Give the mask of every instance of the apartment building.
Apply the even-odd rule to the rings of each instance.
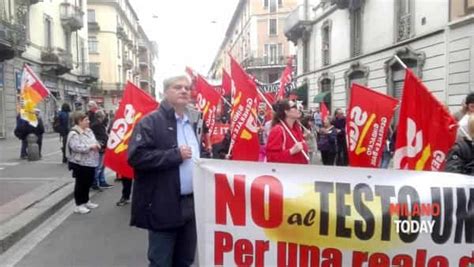
[[[395,58],[396,55],[417,75],[439,100],[447,104],[453,111],[458,109],[466,94],[474,90],[473,78],[474,60],[474,0],[441,0],[431,1],[403,0],[367,1],[351,0],[304,0],[288,17],[285,24],[285,34],[297,47],[297,79],[299,84],[308,84],[310,104],[315,106],[323,101],[333,109],[347,107],[352,83],[356,82],[370,87],[378,91],[400,99],[402,93],[405,71]]]
[[[89,29],[88,44],[89,42],[89,55],[92,68],[98,74],[99,78],[98,82],[92,87],[91,98],[108,111],[113,110],[117,108],[122,95],[124,86],[128,80],[139,86],[146,86],[144,89],[153,94],[155,84],[153,80],[154,70],[152,61],[156,56],[156,51],[139,25],[138,21],[138,17],[133,8],[128,0],[88,0],[87,18]]]
[[[0,137],[11,136],[16,123],[15,119],[20,106],[19,94],[20,90],[21,73],[23,64],[29,64],[50,91],[53,96],[44,101],[38,106],[42,111],[42,115],[46,131],[52,131],[52,121],[55,113],[65,101],[69,103],[76,109],[82,109],[89,96],[89,84],[97,78],[89,72],[88,57],[86,40],[87,36],[87,26],[84,22],[84,12],[87,8],[87,2],[80,0],[56,0],[44,1],[26,0],[14,1],[0,0],[1,22],[0,35],[2,46],[0,54],[3,61],[0,65]]]
[[[260,81],[266,83],[272,83],[276,81],[280,78],[282,72],[285,67],[289,56],[294,54],[294,48],[292,44],[287,41],[283,33],[284,21],[289,14],[296,6],[297,0],[240,0],[233,15],[228,27],[223,41],[209,71],[208,76],[214,79],[221,79],[222,67],[229,71],[230,63],[228,53],[232,54],[235,59],[240,62],[247,72],[254,76]]]

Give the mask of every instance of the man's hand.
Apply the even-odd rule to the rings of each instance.
[[[183,160],[189,159],[192,158],[192,151],[191,147],[186,145],[183,145],[179,147],[180,153]]]

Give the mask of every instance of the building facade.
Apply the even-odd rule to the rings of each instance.
[[[356,82],[397,98],[401,97],[405,71],[395,58],[396,55],[417,75],[439,100],[454,110],[458,108],[467,93],[474,91],[473,77],[474,63],[474,31],[473,12],[474,2],[470,0],[437,0],[428,2],[413,0],[388,0],[384,1],[364,0],[322,0],[314,1],[306,0],[294,10],[287,19],[285,25],[285,36],[297,45],[297,83],[308,85],[310,105],[317,106],[312,100],[326,102],[332,110],[339,107],[347,108],[351,84]]]
[[[146,90],[154,95],[155,84],[153,80],[154,70],[152,61],[156,56],[156,46],[149,42],[148,38],[138,23],[138,17],[133,8],[128,0],[88,0],[89,5],[87,12],[87,16],[89,28],[89,34],[88,38],[90,63],[93,68],[94,72],[98,73],[99,78],[96,84],[91,88],[92,99],[94,100],[107,111],[117,109],[122,95],[124,86],[128,80]]]
[[[7,45],[2,48],[1,53],[3,61],[0,65],[0,104],[0,137],[7,137],[11,136],[16,123],[15,119],[20,107],[20,101],[19,96],[22,66],[27,63],[36,73],[54,97],[50,97],[38,105],[42,112],[42,117],[47,131],[52,131],[52,119],[62,103],[67,102],[76,109],[82,109],[89,96],[89,85],[95,78],[89,71],[86,39],[87,35],[87,27],[85,23],[84,12],[87,8],[87,2],[79,0],[66,0],[34,1],[30,0],[10,1],[1,0],[2,25],[3,37],[2,43]],[[7,48],[9,43],[12,48]]]
[[[290,11],[296,7],[296,0],[240,0],[227,29],[224,39],[214,60],[208,74],[209,78],[216,79],[220,79],[223,68],[229,71],[230,67],[229,53],[245,68],[247,72],[254,76],[261,82],[270,83],[277,81],[286,65],[289,56],[294,55],[294,48],[292,44],[287,41],[283,33],[284,22]]]

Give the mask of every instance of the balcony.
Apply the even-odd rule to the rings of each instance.
[[[141,51],[146,52],[148,49],[147,45],[145,40],[141,39],[139,39],[138,42],[139,51]]]
[[[125,57],[123,61],[123,66],[124,70],[129,70],[133,68],[133,61],[129,59],[125,59]]]
[[[124,27],[120,25],[118,25],[117,28],[117,34],[118,38],[125,38],[123,39],[127,38],[127,37]]]
[[[285,20],[284,33],[287,38],[291,41],[296,44],[298,39],[303,38],[308,38],[311,30],[311,21],[308,16],[307,12],[304,5],[300,5],[295,9],[291,12]]]
[[[139,63],[140,67],[144,68],[148,68],[149,67],[148,58],[147,59],[146,55],[140,55],[139,58]]]
[[[44,73],[53,73],[56,75],[61,75],[66,73],[70,71],[73,67],[72,59],[72,55],[66,51],[60,48],[45,48],[41,51],[42,71]]]
[[[254,58],[248,58],[242,61],[242,66],[246,69],[253,69],[266,68],[279,67],[283,67],[286,65],[287,61],[286,57],[282,56],[279,57],[271,58],[272,57]]]
[[[20,56],[26,49],[27,40],[26,39],[26,30],[24,26],[19,24],[13,24],[0,18],[0,62],[14,58],[16,56]]]
[[[61,23],[64,28],[68,31],[71,32],[76,31],[81,29],[84,25],[83,21],[84,13],[80,8],[79,6],[76,6],[70,3],[65,2],[60,4],[60,13]]]
[[[78,81],[89,84],[92,83],[96,82],[99,78],[99,65],[96,63],[87,63],[83,62],[81,68],[81,73],[78,77]]]
[[[100,27],[97,21],[88,21],[88,31],[91,32],[96,32],[100,31]]]

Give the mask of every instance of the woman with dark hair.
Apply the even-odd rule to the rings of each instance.
[[[302,129],[297,120],[301,117],[301,112],[294,101],[284,100],[279,100],[275,106],[275,111],[272,123],[272,128],[269,135],[266,148],[267,158],[267,162],[295,163],[304,164],[308,164],[308,160],[304,156],[303,151],[308,152],[308,146],[304,140]],[[296,143],[285,128],[285,127],[291,131],[292,135],[296,138]]]
[[[96,168],[99,164],[99,151],[101,147],[89,126],[90,122],[88,116],[83,112],[74,113],[74,122],[75,126],[71,129],[67,139],[67,144],[69,157],[68,158],[70,166],[73,172],[73,177],[75,178],[74,197],[76,205],[74,212],[82,214],[89,213],[91,209],[97,208],[98,205],[89,201],[89,191],[95,176],[95,172]]]
[[[337,138],[338,130],[331,123],[331,119],[328,117],[323,120],[323,127],[319,131],[317,142],[318,148],[320,151],[323,165],[327,165],[332,166],[335,164],[335,160],[337,151]]]

